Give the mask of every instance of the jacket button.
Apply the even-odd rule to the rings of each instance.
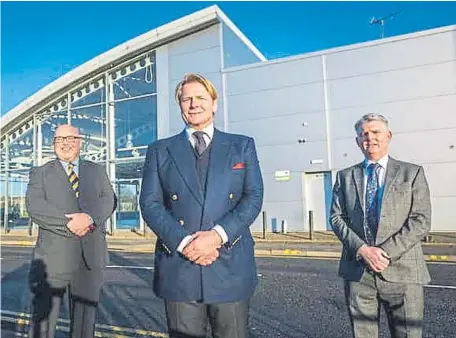
[[[183,219],[178,219],[178,223],[179,222],[182,227],[185,223]]]
[[[174,201],[178,200],[178,198],[177,194],[173,194],[171,197],[172,200]]]
[[[234,197],[233,193],[230,193],[229,195],[229,199],[233,199]]]

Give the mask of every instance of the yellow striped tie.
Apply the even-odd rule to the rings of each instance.
[[[75,190],[76,197],[79,197],[79,180],[74,170],[74,165],[71,163],[69,163],[68,166],[68,171],[69,181],[73,190],[74,192]]]

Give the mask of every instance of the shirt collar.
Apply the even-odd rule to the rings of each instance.
[[[213,123],[211,123],[202,130],[209,138],[210,139],[212,140],[214,132],[214,127]],[[192,138],[192,134],[197,130],[195,128],[188,126],[187,125],[185,129],[188,139],[190,139]]]
[[[79,158],[74,159],[76,160],[71,161],[71,162],[75,168],[76,167],[79,165]],[[59,160],[62,165],[66,168],[67,168],[67,167],[69,163],[70,162],[63,161],[64,160]]]
[[[387,167],[388,160],[389,156],[387,153],[386,155],[379,159],[377,162],[369,160],[366,158],[364,161],[364,167],[367,168],[367,166],[373,163],[377,163],[384,169],[388,168]]]

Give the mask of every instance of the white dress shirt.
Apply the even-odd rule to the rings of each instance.
[[[79,158],[78,158],[71,162],[73,165],[73,169],[76,175],[79,177]],[[64,162],[66,161],[59,160],[63,167],[66,173],[68,174],[68,168],[69,162]]]
[[[210,124],[203,129],[204,134],[203,137],[206,143],[206,146],[209,146],[214,134],[214,125]],[[216,231],[222,240],[222,244],[228,243],[228,237],[223,227],[217,224],[211,229]],[[197,130],[188,126],[185,129],[188,140],[194,149],[196,141],[192,134]],[[181,253],[184,249],[193,239],[191,235],[187,236],[181,241],[176,250]]]

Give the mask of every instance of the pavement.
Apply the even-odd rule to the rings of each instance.
[[[283,256],[306,257],[336,259],[340,258],[341,245],[333,232],[328,231],[326,232],[314,232],[312,235],[306,232],[278,233],[273,233],[269,232],[265,233],[253,232],[252,234],[255,241],[255,253],[257,257],[266,256]],[[140,233],[127,230],[117,230],[112,234],[107,234],[108,247],[110,251],[114,251],[144,253],[153,253],[155,248],[156,236],[151,232]],[[426,260],[438,262],[456,262],[456,233],[431,233],[426,240],[422,242],[424,252]],[[34,246],[36,241],[36,231],[30,236],[27,229],[12,229],[10,232],[1,234],[0,239],[1,246]]]

